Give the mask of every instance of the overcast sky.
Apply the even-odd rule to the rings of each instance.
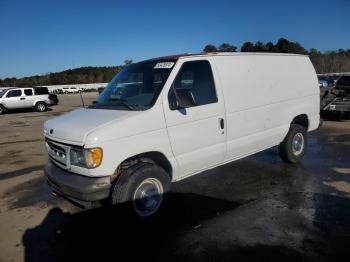
[[[299,42],[308,50],[313,47],[323,51],[341,48],[350,49],[350,0],[316,1],[274,1],[270,0],[258,1],[249,0],[245,1],[214,0],[208,1],[184,0],[105,1],[101,0],[91,1],[72,1],[62,0],[58,1],[40,0],[23,1],[15,0],[0,0],[0,78],[29,76],[36,74],[43,74],[81,66],[98,66],[122,64],[125,59],[132,59],[136,61],[152,57],[179,53],[200,52],[207,43],[219,44],[226,42],[240,47],[244,41],[276,41],[282,37]]]

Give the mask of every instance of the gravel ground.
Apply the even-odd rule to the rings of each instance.
[[[80,209],[61,199],[52,196],[46,184],[42,169],[47,159],[41,128],[44,121],[80,106],[80,95],[61,95],[59,105],[44,113],[25,111],[13,112],[0,116],[0,261],[69,261],[73,260],[102,261],[132,260],[137,259],[159,261],[269,261],[273,260],[296,261],[347,261],[350,244],[350,121],[325,121],[321,129],[310,134],[308,151],[304,160],[298,165],[288,165],[281,161],[275,148],[203,173],[174,184],[161,215],[145,222],[125,216],[120,209],[98,208],[87,210]],[[85,99],[89,104],[95,97],[97,93],[85,93]]]

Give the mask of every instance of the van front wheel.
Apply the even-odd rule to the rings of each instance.
[[[292,124],[288,133],[284,140],[280,143],[279,148],[278,146],[280,156],[282,160],[288,163],[296,163],[300,161],[303,157],[305,154],[307,143],[307,134],[306,130],[303,126],[295,124]]]
[[[160,209],[163,203],[164,195],[169,189],[170,181],[169,176],[165,170],[155,164],[147,163],[139,163],[129,168],[122,173],[114,185],[111,198],[112,204],[127,208],[134,215],[141,217],[149,217],[155,215]]]

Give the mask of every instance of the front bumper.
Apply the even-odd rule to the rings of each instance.
[[[95,178],[84,176],[69,172],[58,167],[50,161],[44,166],[44,171],[47,177],[48,184],[53,192],[75,203],[83,206],[87,206],[92,202],[108,198],[110,194],[111,184],[110,177],[101,177]]]

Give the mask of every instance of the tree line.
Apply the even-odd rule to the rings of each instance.
[[[321,52],[314,48],[312,48],[309,50],[305,49],[300,43],[290,41],[284,38],[280,38],[275,44],[271,42],[264,43],[259,41],[254,43],[250,42],[246,42],[241,46],[240,51],[243,52],[258,52],[281,53],[291,53],[309,55],[310,59],[314,66],[317,73],[329,73],[346,72],[350,72],[350,49],[345,50],[341,49],[334,51]],[[237,47],[228,43],[224,43],[217,47],[215,45],[211,44],[206,45],[203,50],[205,52],[237,52]]]
[[[255,52],[288,53],[292,53],[309,55],[317,73],[350,72],[350,49],[339,49],[335,51],[320,52],[314,48],[307,50],[300,44],[297,42],[293,42],[283,38],[281,38],[275,44],[271,42],[265,43],[258,41],[254,43],[250,42],[245,42],[240,49],[241,52]],[[75,84],[81,84],[107,82],[111,80],[115,74],[121,71],[125,66],[133,63],[133,60],[125,60],[124,65],[105,67],[81,67],[79,68],[66,70],[61,72],[44,74],[45,75],[37,75],[29,77],[17,78],[14,77],[10,78],[0,79],[0,86],[4,86],[8,87],[13,86],[21,87],[26,86],[54,85]],[[228,43],[224,43],[218,46],[211,44],[206,45],[203,50],[205,52],[237,52],[238,50],[237,46]]]
[[[114,75],[122,70],[123,66],[113,66],[109,67],[81,67],[79,68],[66,70],[61,72],[45,74],[46,75],[37,75],[28,77],[18,78],[13,77],[11,78],[0,79],[0,86],[6,87],[17,86],[15,87],[36,86],[54,85],[77,84],[100,83],[108,82],[112,79]]]

